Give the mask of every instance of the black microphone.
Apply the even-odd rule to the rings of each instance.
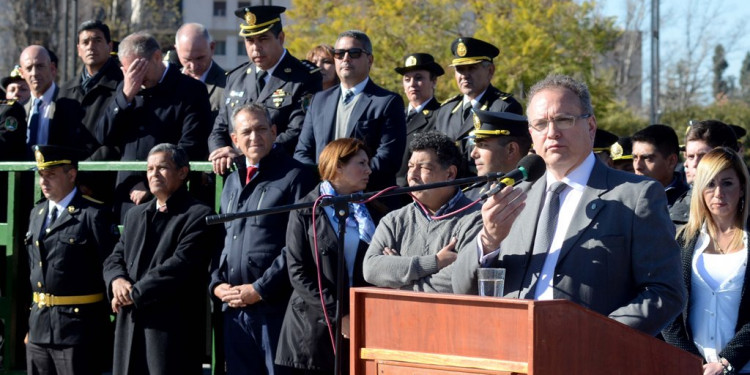
[[[482,195],[479,199],[484,200],[500,191],[506,186],[513,186],[523,181],[528,181],[533,182],[540,178],[546,171],[546,164],[541,156],[534,154],[529,154],[521,159],[517,164],[517,168],[504,175],[492,189]]]

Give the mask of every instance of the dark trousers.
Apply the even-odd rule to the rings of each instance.
[[[264,375],[289,375],[291,368],[275,365],[274,360],[284,314],[264,314],[256,312],[251,308],[239,309],[229,308],[224,314],[224,333],[227,368],[227,375],[243,375],[247,374]]]
[[[96,353],[92,350],[82,345],[68,346],[37,344],[29,342],[26,346],[27,368],[28,375],[70,375],[93,374],[102,373],[97,371],[98,363],[96,359]]]

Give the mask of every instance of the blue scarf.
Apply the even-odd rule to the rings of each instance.
[[[347,225],[358,227],[359,239],[367,243],[371,243],[375,230],[375,225],[365,205],[366,204],[354,203],[349,203],[349,215],[347,218]],[[320,194],[323,195],[339,196],[329,181],[323,181],[320,185]],[[335,230],[338,230],[338,217],[334,213],[333,218]]]

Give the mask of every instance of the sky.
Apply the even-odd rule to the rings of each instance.
[[[686,49],[687,31],[686,25],[689,11],[693,14],[693,25],[691,39],[695,40],[698,36],[698,25],[710,15],[714,15],[705,31],[705,39],[712,42],[708,53],[702,64],[703,71],[710,71],[715,44],[721,42],[727,52],[727,60],[729,65],[725,72],[724,77],[733,76],[739,79],[739,73],[743,59],[750,50],[750,6],[749,0],[660,0],[660,49],[661,71],[663,75],[667,65],[681,56]],[[617,17],[618,25],[623,26],[626,12],[627,0],[598,0],[603,15]],[[650,6],[651,0],[638,0],[647,2],[647,10],[641,29],[644,33],[643,48],[644,79],[650,74]],[[740,36],[733,43],[729,44],[730,37],[733,33]],[[661,84],[665,83],[662,77]],[[648,96],[645,92],[644,99]]]

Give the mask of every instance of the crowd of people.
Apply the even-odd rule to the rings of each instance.
[[[152,35],[138,31],[121,40],[116,55],[108,26],[97,19],[80,24],[76,46],[84,67],[78,77],[57,86],[55,55],[41,45],[27,46],[20,55],[18,68],[1,81],[7,97],[0,104],[0,159],[36,161],[38,182],[45,199],[31,209],[26,237],[32,297],[26,346],[28,374],[95,374],[111,368],[114,374],[200,374],[205,352],[205,325],[210,319],[216,339],[216,364],[228,374],[332,374],[337,354],[343,360],[342,373],[348,373],[349,339],[349,287],[374,286],[423,292],[477,294],[477,269],[498,266],[506,270],[504,297],[541,300],[566,299],[704,358],[704,374],[750,374],[750,299],[743,293],[750,284],[747,268],[750,179],[738,140],[745,130],[714,119],[692,122],[682,146],[672,126],[654,123],[625,138],[597,128],[594,101],[585,83],[567,75],[551,74],[531,87],[525,111],[513,96],[491,86],[498,48],[477,38],[459,37],[450,44],[457,95],[441,103],[433,96],[438,79],[447,72],[428,52],[409,53],[394,69],[402,78],[406,107],[400,95],[380,87],[368,76],[377,53],[365,32],[342,31],[332,45],[318,44],[300,61],[284,48],[283,6],[251,6],[236,10],[249,61],[227,72],[212,60],[215,43],[204,26],[187,22],[176,31],[174,52],[166,53]],[[497,183],[486,179],[468,186],[448,185],[409,194],[348,203],[348,213],[318,203],[322,200],[392,187],[447,183],[463,177],[511,172],[529,152],[539,155],[547,168],[542,177],[488,193]],[[224,179],[219,213],[230,214],[311,202],[314,207],[286,213],[244,217],[215,226],[205,222],[213,213],[211,191],[216,179]],[[147,171],[78,172],[78,161],[146,160]],[[190,161],[211,161],[214,173],[191,172]],[[214,310],[206,314],[208,297]]]

